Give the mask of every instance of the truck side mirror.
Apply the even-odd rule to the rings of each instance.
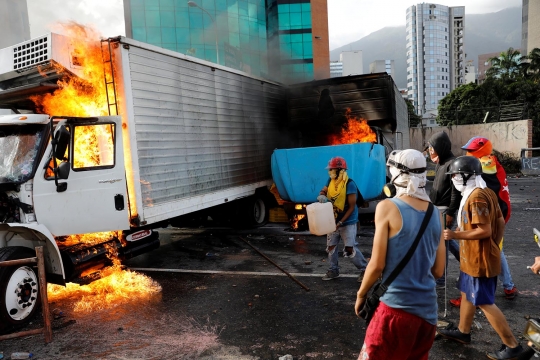
[[[56,145],[54,149],[54,157],[61,160],[65,160],[65,153],[70,141],[70,134],[68,130],[62,124],[57,131],[54,136],[54,144]]]
[[[63,163],[60,163],[57,169],[58,178],[61,179],[68,179],[70,171],[70,163],[65,161],[61,162]]]

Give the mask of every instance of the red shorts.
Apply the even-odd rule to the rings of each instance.
[[[403,360],[407,359],[416,360],[427,360],[429,351],[431,348],[434,340],[436,329],[436,325],[432,325],[416,315],[411,314],[399,309],[393,309],[381,302],[378,307],[367,329],[363,347],[357,360]]]

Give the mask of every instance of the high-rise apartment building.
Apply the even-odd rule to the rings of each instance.
[[[527,49],[528,31],[528,16],[529,0],[522,0],[522,27],[521,48],[523,52],[524,50],[524,54],[527,54],[528,48]]]
[[[540,48],[540,1],[536,0],[523,0],[522,4],[522,42],[521,51],[523,55],[527,55],[533,48]]]
[[[282,81],[298,82],[330,77],[327,0],[128,0],[124,0],[126,36],[145,42],[233,68],[255,75]]]
[[[408,8],[406,17],[407,63],[407,83],[408,95],[419,116],[430,110],[436,110],[440,100],[458,86],[464,83],[464,67],[465,55],[464,50],[465,6],[451,7],[430,3],[423,3]]]

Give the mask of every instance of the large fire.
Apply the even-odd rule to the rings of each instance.
[[[114,98],[112,87],[109,83],[109,100],[108,102],[105,80],[110,83],[112,79],[111,66],[104,66],[104,62],[99,32],[94,29],[74,23],[56,25],[55,32],[63,34],[71,39],[70,47],[65,49],[72,61],[82,72],[82,78],[67,75],[57,82],[59,88],[50,94],[29,97],[35,104],[39,112],[54,116],[92,117],[109,115],[109,103],[120,102]],[[115,265],[105,269],[99,268],[101,278],[89,285],[81,286],[69,282],[65,288],[53,285],[48,286],[49,299],[53,301],[70,298],[76,300],[75,311],[85,312],[120,304],[128,301],[139,300],[150,297],[161,291],[160,286],[148,277],[128,271],[122,271],[114,249],[109,249],[108,254]],[[75,142],[73,146],[73,164],[74,168],[114,164],[114,144],[111,139],[114,139],[114,127],[109,125],[98,126],[75,126]],[[70,236],[58,242],[60,246],[70,246],[80,244],[97,245],[114,238],[122,239],[121,231]],[[129,198],[135,199],[131,165],[131,155],[126,120],[123,118],[122,129],[116,129],[124,134],[123,143]],[[135,201],[130,201],[130,214],[133,219],[137,214]],[[58,65],[54,65],[57,72],[62,73],[67,70]],[[116,115],[115,107],[111,106],[111,115]],[[122,85],[117,81],[117,86]]]
[[[363,142],[370,142],[375,143],[377,139],[376,133],[371,129],[366,120],[352,116],[351,109],[348,108],[345,115],[347,120],[347,122],[339,135],[335,135],[333,134],[329,136],[329,145],[336,145],[356,143]]]
[[[102,51],[101,36],[97,30],[73,22],[56,25],[54,30],[70,38],[70,47],[65,49],[72,63],[83,72],[82,78],[74,76],[66,76],[57,82],[59,88],[50,94],[31,96],[30,98],[36,105],[40,112],[54,116],[68,116],[83,117],[108,116],[111,109],[111,115],[116,115],[116,106],[109,106],[109,103],[119,103],[118,92],[121,82],[116,82],[117,90],[112,86],[112,67],[104,64],[104,59],[109,60],[108,48],[104,46]],[[99,143],[99,156],[95,151],[89,152],[84,140],[74,145],[74,157],[79,166],[114,164],[113,158],[106,158],[104,163],[103,158],[112,154],[113,144],[106,144],[105,138],[112,139],[112,127],[87,127],[85,138],[93,143]],[[122,131],[123,135],[124,161],[126,169],[128,198],[135,199],[131,154],[126,119],[123,119],[122,128],[115,131]],[[132,219],[137,217],[136,201],[129,201],[130,215]],[[66,69],[57,64],[53,64],[57,73],[65,73]],[[113,98],[116,92],[117,98]],[[47,75],[42,72],[43,77]],[[77,164],[72,164],[77,168]]]
[[[73,63],[79,66],[83,73],[84,80],[74,77],[69,77],[58,81],[59,89],[51,94],[29,97],[44,113],[51,115],[84,117],[89,116],[103,116],[108,115],[108,108],[104,78],[104,69],[100,43],[100,35],[97,30],[74,23],[59,24],[57,30],[72,39],[71,51],[69,55]],[[66,70],[56,64],[56,72],[62,72]]]

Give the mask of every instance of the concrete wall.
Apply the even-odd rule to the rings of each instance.
[[[532,147],[532,120],[515,121],[494,123],[467,125],[461,125],[449,127],[438,127],[410,128],[410,143],[412,148],[422,151],[432,134],[437,132],[444,131],[448,134],[452,142],[452,152],[457,156],[466,154],[461,148],[468,140],[474,136],[482,136],[491,140],[494,149],[501,152],[506,151],[512,152],[516,157],[520,156],[521,148],[528,148]]]

